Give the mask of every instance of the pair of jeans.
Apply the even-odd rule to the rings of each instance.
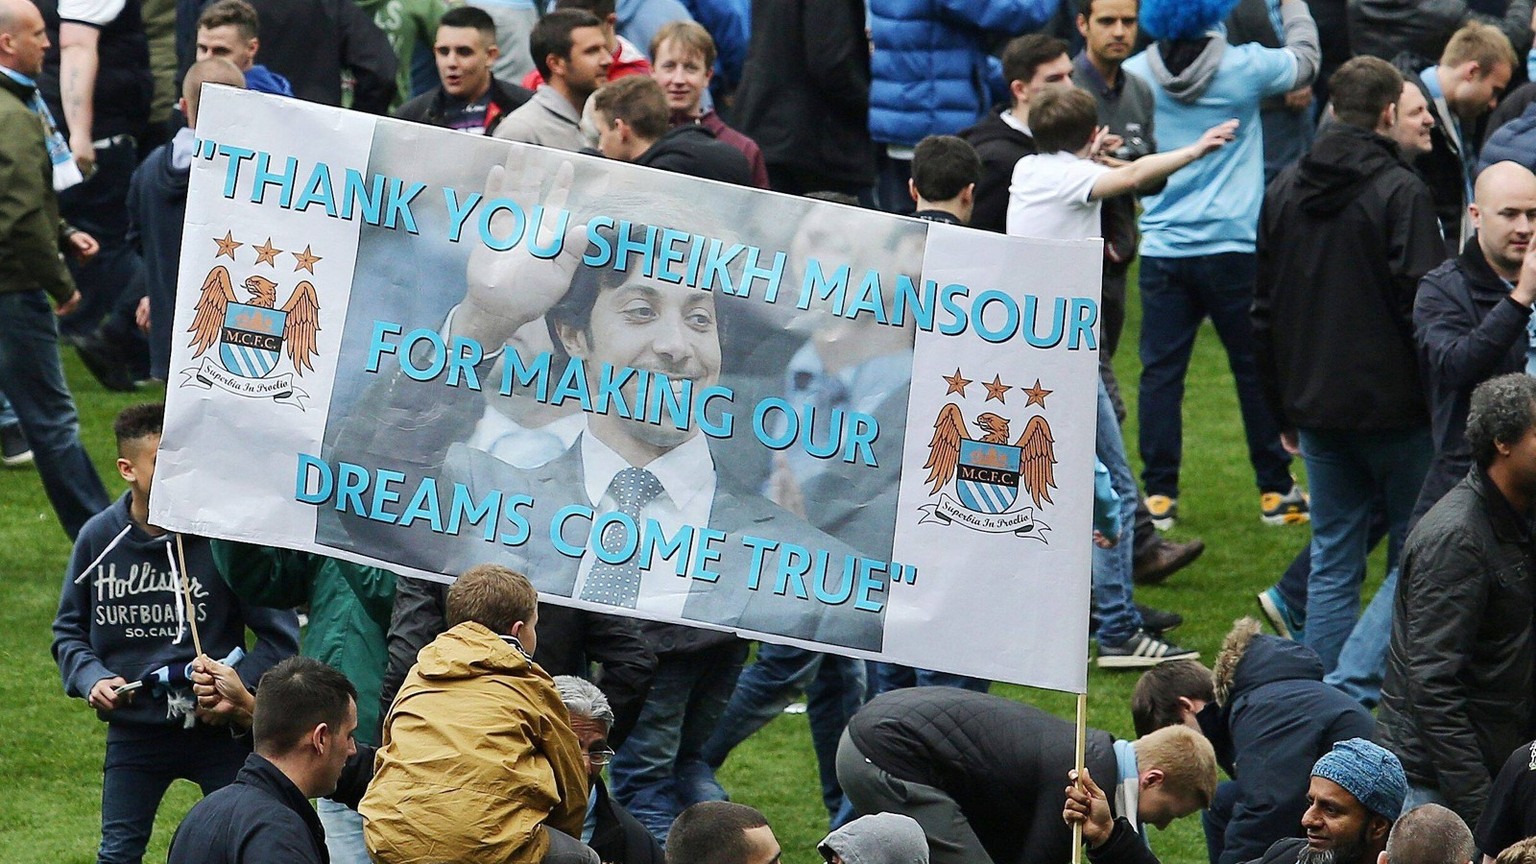
[[[913,164],[911,159],[897,159],[883,153],[877,159],[877,188],[876,192],[879,209],[889,213],[900,215],[911,215],[915,210],[915,203],[910,194],[909,184]]]
[[[363,821],[360,813],[344,805],[326,798],[316,799],[316,809],[325,834],[325,843],[331,864],[372,864],[365,843],[363,833]]]
[[[1239,797],[1239,790],[1236,780],[1223,780],[1217,785],[1216,792],[1209,805],[1200,815],[1210,864],[1218,864],[1225,850],[1225,835]]]
[[[798,692],[805,692],[813,747],[817,759],[822,797],[834,830],[840,826],[839,817],[845,810],[844,796],[836,776],[835,759],[838,739],[851,717],[863,704],[866,686],[864,661],[788,646],[760,643],[755,662],[741,672],[729,702],[703,748],[702,756],[711,773],[706,781],[715,785],[719,801],[727,798],[712,773],[721,766],[732,750],[780,714]]]
[[[157,809],[169,785],[178,778],[196,783],[205,795],[232,783],[250,753],[248,745],[233,737],[226,728],[198,725],[188,730],[177,726],[125,733],[110,728],[105,753],[102,799],[102,835],[98,864],[139,864],[149,841]]]
[[[1283,105],[1261,110],[1264,159],[1264,181],[1266,186],[1280,173],[1298,161],[1310,150],[1316,131],[1316,126],[1311,107],[1298,112]]]
[[[1126,302],[1128,263],[1105,260],[1103,265],[1101,299],[1102,322],[1099,358],[1099,373],[1108,391],[1118,420],[1123,423],[1127,414],[1113,366],[1113,358],[1118,348],[1124,325]]]
[[[1427,425],[1398,430],[1374,431],[1299,429],[1300,443],[1311,486],[1311,571],[1308,584],[1304,641],[1320,655],[1326,673],[1334,671],[1347,638],[1355,628],[1360,608],[1360,588],[1368,553],[1371,516],[1379,497],[1385,509],[1388,541],[1387,567],[1394,571],[1406,534],[1408,521],[1433,454],[1432,439]],[[1379,636],[1385,642],[1386,629]]]
[[[1337,688],[1367,708],[1372,709],[1379,703],[1389,647],[1393,612],[1400,568],[1393,567],[1355,625],[1344,645],[1335,668],[1325,676],[1325,682]]]
[[[703,800],[713,800],[714,792],[704,778],[713,776],[703,758],[704,747],[729,702],[747,652],[746,642],[736,640],[687,653],[660,655],[650,692],[632,731],[610,762],[611,793],[663,846],[672,823],[684,808]]]
[[[46,493],[67,535],[73,540],[85,522],[109,504],[108,494],[80,440],[76,406],[66,384],[59,355],[58,336],[53,310],[45,293],[40,290],[0,293],[0,380],[34,456],[34,463]]]
[[[19,422],[16,414],[9,401],[5,396],[3,390],[0,390],[0,427],[13,425]]]
[[[1119,424],[1104,382],[1100,378],[1097,389],[1096,456],[1109,470],[1111,482],[1119,501],[1120,536],[1112,547],[1105,549],[1095,545],[1092,552],[1092,612],[1097,621],[1097,638],[1101,646],[1122,644],[1140,630],[1143,622],[1133,600],[1134,553],[1133,526],[1139,498],[1133,474],[1129,465]]]
[[[79,264],[71,259],[69,265],[82,296],[80,306],[61,321],[61,331],[72,337],[92,335],[109,314],[117,317],[120,298],[134,283],[141,264],[137,254],[128,244],[129,217],[126,200],[131,177],[137,163],[136,146],[131,138],[123,137],[95,150],[96,170],[87,180],[60,193],[58,197],[61,213],[65,221],[96,238],[101,250],[89,263]],[[130,311],[127,321],[132,325],[133,317]]]
[[[1226,352],[1236,387],[1250,458],[1260,492],[1289,492],[1294,482],[1289,472],[1290,458],[1279,442],[1279,427],[1263,397],[1254,352],[1250,318],[1257,264],[1254,253],[1231,252],[1183,258],[1142,257],[1139,282],[1143,309],[1139,347],[1143,368],[1139,392],[1140,450],[1144,463],[1143,482],[1147,494],[1178,497],[1182,442],[1182,413],[1186,377],[1194,344],[1202,321],[1209,316]]]
[[[1290,609],[1304,619],[1307,600],[1307,586],[1311,571],[1311,549],[1310,541],[1302,547],[1274,586]],[[1373,550],[1387,532],[1384,504],[1378,499],[1373,508],[1368,530],[1368,551]]]
[[[898,664],[870,661],[866,664],[869,684],[868,695],[870,699],[892,690],[914,687],[945,686],[985,693],[989,690],[991,681],[958,674],[903,666]]]
[[[1343,645],[1335,670],[1327,674],[1325,680],[1368,708],[1374,708],[1379,701],[1390,638],[1391,619],[1399,569],[1392,568]],[[1295,557],[1275,587],[1287,605],[1304,619],[1308,593],[1307,586],[1311,571],[1311,548],[1309,543]],[[1372,550],[1388,532],[1384,503],[1379,498],[1373,505],[1367,533],[1367,551]],[[1363,563],[1358,576],[1362,582],[1365,575]]]

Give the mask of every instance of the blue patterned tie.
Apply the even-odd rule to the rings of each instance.
[[[641,560],[638,551],[622,564],[612,565],[597,561],[589,572],[580,596],[582,600],[635,609],[639,592]],[[620,511],[629,516],[638,526],[641,522],[640,512],[664,490],[655,475],[643,468],[628,467],[616,474],[608,488]],[[619,522],[610,522],[603,530],[600,540],[603,549],[615,554],[628,544],[627,528]]]

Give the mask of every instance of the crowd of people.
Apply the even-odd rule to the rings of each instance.
[[[107,722],[99,862],[141,861],[166,787],[187,778],[206,793],[175,832],[170,861],[497,862],[771,864],[783,853],[762,813],[729,799],[715,774],[732,750],[804,692],[830,830],[818,851],[831,864],[1002,864],[1067,859],[1075,825],[1097,864],[1155,862],[1145,829],[1201,812],[1211,864],[1526,864],[1536,857],[1536,564],[1536,90],[1532,0],[474,0],[0,0],[0,435],[5,466],[32,465],[74,548],[52,633],[63,686]],[[1097,666],[1144,670],[1131,704],[1136,740],[1088,730],[1084,768],[1076,769],[1073,724],[988,692],[990,681],[765,643],[756,648],[729,634],[542,603],[526,575],[493,563],[468,568],[450,587],[320,555],[170,533],[149,522],[163,406],[125,409],[114,426],[124,494],[113,502],[83,446],[59,351],[62,342],[108,390],[133,391],[168,376],[188,182],[204,85],[242,88],[726,182],[1023,237],[1104,241],[1095,441],[1104,499],[1094,524],[1092,607]],[[1237,621],[1211,668],[1167,637],[1182,616],[1135,603],[1134,585],[1160,583],[1202,555],[1203,543],[1162,537],[1179,519],[1184,406],[1193,343],[1208,318],[1228,359],[1257,492],[1256,525],[1312,525],[1291,566],[1256,599],[1262,618]],[[1127,412],[1113,368],[1130,297],[1140,296],[1139,479],[1121,433]],[[1362,613],[1360,596],[1370,550],[1386,539],[1386,581]],[[806,506],[803,518],[838,540],[854,528]],[[882,343],[853,345],[859,364],[881,360]],[[1311,493],[1292,475],[1300,456]]]

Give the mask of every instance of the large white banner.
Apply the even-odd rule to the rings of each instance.
[[[1056,243],[1004,237],[219,87],[202,100],[180,273],[168,410],[150,518],[168,529],[323,553],[444,581],[480,562],[504,563],[526,574],[550,603],[734,631],[748,637],[1000,680],[1082,692],[1086,683],[1100,251],[1098,241]]]

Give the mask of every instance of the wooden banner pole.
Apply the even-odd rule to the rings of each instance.
[[[1077,695],[1076,713],[1075,762],[1078,780],[1077,785],[1081,788],[1081,777],[1085,767],[1086,727],[1087,695],[1086,692]],[[1074,822],[1072,828],[1072,847],[1071,864],[1081,864],[1082,854],[1082,823]]]
[[[200,641],[200,637],[196,622],[196,610],[191,589],[190,577],[187,571],[182,536],[178,531],[176,535],[177,561],[180,572],[181,587],[183,591],[186,609],[186,619],[190,629],[196,655],[200,657],[203,653]],[[1082,737],[1081,724],[1082,720],[1080,715],[1079,722],[1079,763],[1081,763],[1081,743]]]

